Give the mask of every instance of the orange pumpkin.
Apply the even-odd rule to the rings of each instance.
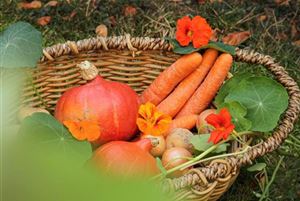
[[[92,162],[103,171],[107,173],[115,174],[121,176],[152,176],[159,173],[155,158],[149,153],[152,147],[151,140],[146,138],[135,142],[116,141],[110,142],[98,148],[94,153],[92,158]]]
[[[107,81],[98,75],[96,78],[84,85],[72,88],[66,91],[59,99],[55,109],[55,117],[67,127],[75,138],[79,140],[86,140],[90,141],[97,146],[113,140],[129,140],[135,133],[137,131],[136,120],[138,113],[138,97],[135,91],[127,85],[119,82]]]

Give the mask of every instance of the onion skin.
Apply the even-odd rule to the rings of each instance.
[[[184,148],[180,147],[174,147],[165,151],[162,157],[162,163],[165,169],[169,170],[188,161],[187,157],[188,158],[191,158],[192,156],[192,155],[189,151]],[[181,176],[189,170],[187,169],[185,169],[181,171],[179,170],[174,172],[169,175],[171,177],[179,177]]]
[[[109,174],[117,175],[122,177],[133,176],[153,176],[159,173],[155,158],[149,153],[152,147],[151,141],[148,139],[142,139],[135,142],[117,141],[113,141],[106,144],[98,148],[94,153],[92,160],[97,167],[102,171]]]
[[[152,139],[154,139],[158,141],[158,144],[157,145],[152,147],[150,151],[151,155],[155,157],[159,157],[163,155],[163,154],[166,149],[166,142],[164,136],[157,136],[147,135],[143,135],[142,134],[141,139],[147,138],[151,140]]]
[[[55,117],[62,123],[65,121],[81,122],[79,121],[96,121],[100,128],[99,131],[99,137],[91,142],[97,147],[109,141],[118,140],[128,140],[132,138],[137,131],[136,120],[138,113],[138,97],[135,91],[125,84],[117,82],[108,81],[97,75],[96,78],[84,85],[78,87],[74,87],[66,91],[59,99],[55,109]]]
[[[211,132],[212,131],[211,126],[208,125],[205,119],[208,115],[212,114],[216,114],[217,111],[214,109],[207,109],[205,110],[201,113],[200,114],[197,119],[197,123],[196,123],[199,135],[200,134],[206,134]]]
[[[173,147],[181,147],[186,149],[191,153],[195,152],[194,151],[194,148],[190,141],[193,136],[193,133],[187,129],[183,128],[176,128],[175,130],[174,128],[166,138],[166,148],[169,149]]]

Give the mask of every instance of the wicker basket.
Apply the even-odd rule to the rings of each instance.
[[[53,112],[56,103],[61,94],[69,88],[86,82],[80,77],[79,69],[75,66],[82,61],[87,60],[93,62],[99,69],[102,76],[107,79],[126,83],[140,93],[154,80],[159,73],[175,61],[180,56],[172,52],[172,46],[167,42],[162,39],[147,38],[132,38],[128,35],[123,36],[104,38],[100,37],[87,39],[75,42],[69,42],[48,47],[43,50],[44,55],[39,64],[37,69],[32,72],[33,77],[31,81],[24,89],[24,99],[23,103],[45,108]],[[213,201],[218,199],[231,185],[235,180],[242,165],[250,164],[256,158],[274,150],[278,147],[293,129],[295,121],[296,121],[300,110],[300,92],[296,82],[289,76],[282,66],[275,62],[272,57],[260,54],[253,51],[240,49],[236,48],[235,60],[255,64],[261,64],[274,74],[275,78],[287,89],[289,96],[289,105],[281,121],[275,130],[272,136],[267,139],[263,142],[254,146],[245,153],[242,157],[232,156],[225,159],[212,161],[203,167],[192,169],[185,175],[179,178],[171,179],[166,179],[163,186],[166,191],[176,191],[176,196],[175,200],[183,200],[181,199],[194,200]]]

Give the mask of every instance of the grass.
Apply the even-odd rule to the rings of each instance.
[[[300,48],[291,43],[300,39],[300,35],[292,32],[294,23],[300,31],[299,7],[300,3],[296,0],[290,0],[288,5],[277,5],[274,0],[258,1],[260,0],[248,1],[230,0],[225,0],[221,2],[199,4],[194,0],[179,1],[165,0],[146,1],[130,0],[117,0],[95,1],[73,0],[70,4],[61,0],[59,6],[52,8],[48,7],[35,10],[23,10],[17,9],[17,1],[9,0],[1,0],[0,5],[0,31],[8,25],[19,20],[27,21],[34,25],[42,32],[44,39],[44,47],[69,40],[77,40],[95,36],[95,27],[100,24],[106,24],[110,35],[122,35],[127,32],[133,36],[142,36],[157,37],[174,36],[176,21],[179,17],[189,14],[194,15],[198,14],[208,19],[212,27],[220,29],[219,36],[238,31],[250,30],[252,34],[250,39],[240,45],[241,48],[248,47],[272,56],[283,65],[292,77],[300,84]],[[265,189],[258,186],[268,186],[268,178],[274,176],[274,180],[265,193],[266,197],[261,200],[300,200],[300,125],[299,120],[293,132],[280,149],[256,160],[267,163],[267,170],[257,173],[249,173],[243,167],[239,177],[230,190],[222,197],[222,201],[245,201],[258,200]],[[241,64],[234,67],[234,72],[247,71],[256,74],[267,74],[266,70],[259,66]],[[51,23],[43,27],[36,25],[36,19],[47,14],[52,17]],[[133,16],[124,16],[124,8],[127,4],[137,8],[137,14]],[[72,12],[77,14],[72,18],[66,19]],[[281,156],[285,156],[281,164],[277,163]],[[275,176],[273,174],[278,164],[279,168]],[[264,18],[266,20],[258,20]]]

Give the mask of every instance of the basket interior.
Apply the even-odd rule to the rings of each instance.
[[[91,62],[97,66],[100,72],[100,75],[106,79],[125,83],[132,87],[137,93],[141,93],[159,74],[164,69],[172,64],[172,63],[180,56],[172,52],[151,50],[134,52],[127,50],[96,50],[94,51],[82,52],[76,55],[67,55],[58,57],[51,61],[47,60],[38,64],[38,68],[33,71],[24,89],[23,104],[29,105],[35,107],[41,107],[53,111],[57,101],[63,92],[72,87],[84,84],[86,81],[82,79],[80,74],[79,69],[76,65],[81,62],[87,60]]]

